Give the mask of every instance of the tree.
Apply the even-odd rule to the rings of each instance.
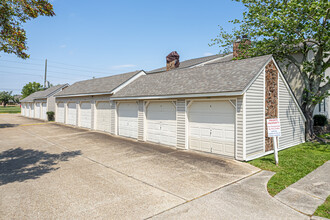
[[[37,18],[39,16],[54,16],[53,7],[47,0],[1,0],[0,3],[0,51],[10,54],[12,53],[17,55],[19,57],[25,59],[30,56],[26,53],[27,47],[26,41],[27,39],[25,30],[22,28],[22,24],[27,22],[28,20]]]
[[[3,103],[4,107],[6,107],[6,105],[10,102],[8,101],[13,100],[12,91],[10,92],[9,92],[4,91],[0,92],[0,102]]]
[[[235,36],[248,35],[252,42],[250,46],[246,47],[242,46],[243,52],[240,58],[243,58],[247,54],[250,56],[258,56],[272,53],[276,60],[290,65],[295,66],[303,80],[304,92],[301,106],[304,114],[307,120],[306,125],[306,135],[307,139],[311,139],[316,138],[313,129],[313,112],[315,107],[320,101],[329,96],[330,82],[329,76],[325,77],[325,72],[329,66],[330,62],[329,55],[330,48],[329,31],[329,9],[330,4],[328,0],[235,0],[238,2],[242,2],[246,9],[241,20],[236,19],[230,22],[234,24],[235,28],[229,32],[225,31],[220,25],[220,34],[213,40],[211,45],[217,45],[227,52],[231,49]],[[293,54],[301,54],[301,60],[297,59]],[[310,53],[313,55],[311,59]]]
[[[30,82],[24,86],[21,93],[22,93],[22,98],[24,98],[35,92],[43,90],[43,88],[40,83],[32,82]]]

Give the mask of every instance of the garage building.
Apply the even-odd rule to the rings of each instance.
[[[185,149],[189,149],[218,154],[242,160],[250,160],[271,153],[273,149],[272,139],[267,137],[266,118],[280,118],[282,130],[282,135],[279,139],[279,148],[283,149],[305,142],[305,118],[289,86],[272,56],[268,55],[249,59],[213,62],[199,67],[176,69],[148,74],[140,77],[129,84],[110,97],[115,106],[115,113],[111,124],[114,128],[113,133],[117,135],[133,138],[141,141],[145,141],[167,145]]]
[[[110,103],[110,97],[118,91],[141,76],[146,74],[143,70],[136,71],[112,76],[81,81],[75,83],[66,89],[56,95],[56,108],[55,117],[57,122],[80,127],[90,129],[114,133],[114,130],[111,126],[111,119],[115,113],[113,110],[114,103]]]
[[[55,99],[54,95],[58,93],[69,86],[68,84],[64,84],[60,85],[54,86],[42,91],[38,91],[21,100],[21,115],[28,117],[40,119],[45,120],[47,120],[47,116],[46,112],[51,111],[55,112]]]

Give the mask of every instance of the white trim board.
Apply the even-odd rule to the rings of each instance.
[[[147,74],[143,71],[141,71],[139,72],[129,79],[117,87],[113,90],[112,89],[112,94],[114,94],[129,84],[138,78],[143,75],[145,75]]]

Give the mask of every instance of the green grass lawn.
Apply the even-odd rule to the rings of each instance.
[[[323,204],[318,207],[314,214],[316,216],[318,216],[326,218],[330,218],[330,196],[328,196],[326,200]]]
[[[274,156],[273,154],[259,158],[249,162],[251,164],[264,170],[272,171],[277,173],[269,180],[267,187],[270,195],[274,196],[282,190],[294,183],[305,176],[309,173],[325,163],[326,161],[330,160],[330,144],[304,143],[291,148],[286,149],[279,152],[279,164],[277,167],[275,164]]]
[[[5,106],[7,107],[0,106],[0,113],[20,113],[21,111],[21,110],[20,106]]]

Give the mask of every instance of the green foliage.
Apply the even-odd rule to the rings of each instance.
[[[21,93],[22,93],[22,98],[24,98],[35,92],[43,90],[43,88],[41,84],[39,83],[34,82],[30,82],[24,86]]]
[[[55,113],[53,111],[50,111],[46,112],[46,113],[48,117],[48,121],[54,121],[55,119]]]
[[[4,107],[6,107],[6,105],[10,102],[8,101],[13,100],[12,91],[11,92],[3,91],[1,92],[0,93],[0,102],[3,103]]]
[[[324,73],[330,64],[330,43],[329,34],[330,24],[329,20],[330,14],[330,4],[328,0],[292,0],[288,1],[276,0],[234,0],[242,3],[246,8],[241,21],[237,19],[230,21],[236,27],[231,31],[227,33],[220,25],[220,32],[210,45],[218,45],[222,51],[227,52],[232,50],[232,46],[236,36],[248,35],[251,39],[252,43],[250,47],[245,48],[250,56],[258,56],[268,54],[272,54],[277,60],[287,64],[287,67],[291,66],[296,67],[303,79],[305,92],[302,103],[304,113],[312,113],[317,103],[329,95],[330,84],[330,80],[329,76],[325,77]],[[291,54],[301,54],[301,60]],[[239,57],[244,59],[244,56]]]
[[[21,111],[21,110],[20,106],[8,106],[6,107],[0,106],[0,114],[5,113],[20,113]]]
[[[274,154],[270,155],[259,158],[249,162],[251,164],[264,170],[272,171],[277,173],[269,180],[267,187],[270,195],[274,196],[281,191],[290,185],[296,182],[323,164],[330,159],[330,145],[326,144],[317,144],[308,142],[279,152],[279,165],[277,166],[275,165]]]
[[[15,54],[19,57],[25,59],[30,56],[25,52],[27,49],[26,41],[27,39],[25,30],[22,28],[22,24],[27,22],[29,20],[37,18],[39,16],[54,16],[53,6],[46,0],[1,0],[0,3],[0,51],[10,54],[11,53]]]
[[[325,126],[327,123],[327,117],[323,115],[315,115],[313,116],[314,122],[314,126]]]
[[[330,196],[328,196],[326,200],[323,204],[319,206],[313,215],[315,216],[319,216],[321,217],[328,218],[329,220],[330,216]]]

